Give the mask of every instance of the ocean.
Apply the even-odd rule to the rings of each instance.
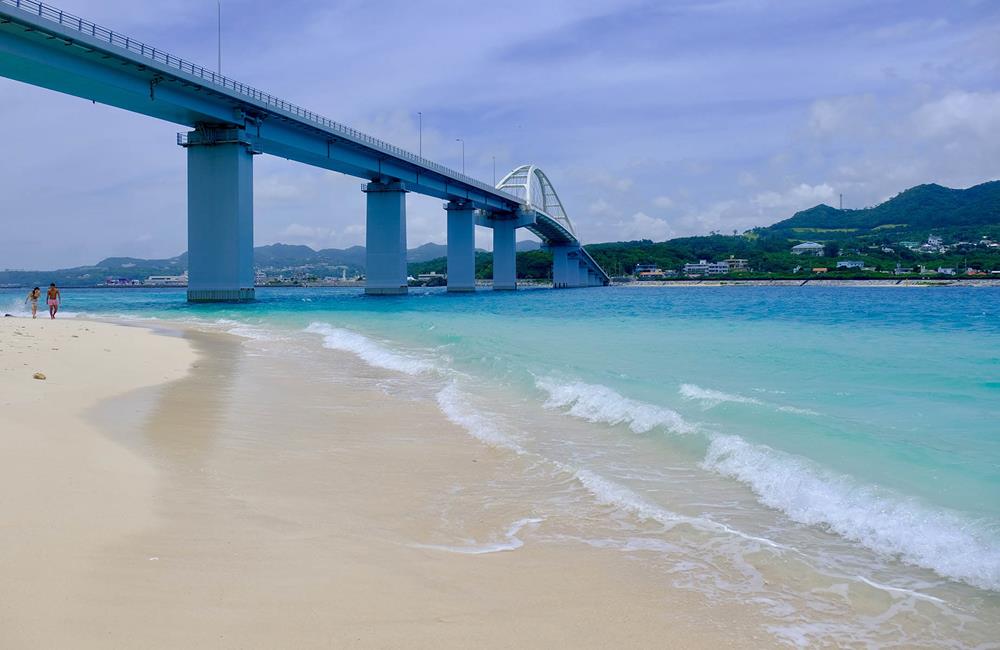
[[[674,586],[753,603],[773,619],[768,628],[791,644],[826,642],[973,646],[1000,637],[1000,288],[774,287],[608,288],[448,294],[439,289],[413,290],[405,297],[366,297],[357,289],[257,289],[258,301],[244,305],[188,305],[178,289],[64,290],[64,315],[184,322],[245,337],[261,353],[308,356],[334,365],[344,352],[386,372],[394,390],[435,402],[443,414],[479,442],[531,460],[534,471],[495,488],[492,499],[529,495],[539,502],[534,516],[513,521],[503,540],[461,552],[514,552],[549,511],[574,520],[551,539],[629,552]],[[24,316],[23,291],[2,290],[0,310]]]

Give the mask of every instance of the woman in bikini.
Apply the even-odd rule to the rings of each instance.
[[[59,304],[61,300],[61,296],[59,291],[56,287],[55,283],[50,283],[47,293],[47,304],[49,308],[50,318],[54,319],[58,310]]]
[[[40,287],[35,287],[28,295],[24,303],[30,302],[31,306],[32,317],[33,319],[37,318],[37,311],[38,301],[40,297]]]

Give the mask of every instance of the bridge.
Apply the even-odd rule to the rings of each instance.
[[[265,153],[365,179],[361,189],[366,195],[367,294],[406,294],[406,193],[413,192],[443,199],[447,217],[448,291],[475,291],[475,225],[493,229],[493,289],[516,289],[516,229],[525,228],[537,235],[553,254],[553,281],[556,288],[605,285],[610,278],[584,249],[547,175],[531,164],[511,170],[495,187],[151,46],[35,0],[0,0],[0,75],[23,82],[179,124],[194,129],[177,135],[177,143],[187,150],[189,301],[240,301],[254,298],[253,241],[253,157]]]

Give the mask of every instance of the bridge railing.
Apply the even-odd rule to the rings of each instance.
[[[500,195],[519,203],[517,198],[478,180],[412,153],[408,151],[279,98],[195,64],[44,3],[33,0],[0,0],[0,4],[11,6],[73,30],[114,47],[118,47],[178,70],[235,93],[252,99],[264,105],[296,116],[308,122],[319,125],[338,135],[368,146],[379,151],[404,159],[494,195]]]

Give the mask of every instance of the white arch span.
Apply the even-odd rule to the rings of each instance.
[[[496,185],[497,189],[504,190],[522,200],[529,206],[548,215],[561,225],[576,238],[575,230],[552,184],[542,170],[531,164],[519,166],[510,172]]]

